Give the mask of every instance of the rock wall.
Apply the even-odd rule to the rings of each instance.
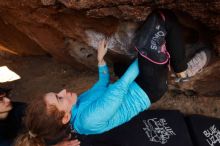
[[[149,0],[69,0],[7,0],[9,1],[0,0],[0,28],[1,32],[0,37],[0,49],[12,53],[20,55],[29,55],[50,54],[57,59],[73,65],[79,68],[96,66],[96,50],[95,50],[100,39],[108,37],[110,50],[107,58],[112,58],[109,60],[124,60],[124,58],[130,58],[135,55],[131,47],[131,42],[134,32],[151,11],[156,8],[168,8],[174,10],[179,17],[182,24],[184,24],[189,31],[189,28],[198,29],[198,33],[202,29],[207,41],[208,38],[212,42],[217,55],[220,51],[220,33],[219,35],[220,27],[220,0],[162,0],[155,1]],[[219,62],[217,65],[212,65],[209,69],[210,75],[214,74]],[[219,61],[218,56],[215,63]],[[192,88],[198,87],[193,85]]]

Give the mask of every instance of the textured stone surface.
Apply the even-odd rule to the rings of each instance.
[[[74,9],[85,9],[87,12],[87,14],[93,17],[108,16],[113,16],[118,18],[127,19],[138,20],[136,21],[144,20],[148,14],[150,9],[153,8],[168,8],[172,9],[179,10],[186,12],[193,16],[195,18],[201,21],[205,24],[215,29],[219,30],[220,18],[219,16],[220,12],[220,1],[218,0],[211,0],[213,1],[207,0],[187,0],[189,1],[181,0],[176,1],[172,0],[168,1],[169,0],[150,1],[152,0],[119,0],[115,1],[109,0],[98,0],[94,1],[86,0],[59,0],[59,2],[63,3],[66,7]]]
[[[8,52],[15,53],[22,55],[35,55],[48,53],[58,60],[68,63],[82,69],[85,66],[93,68],[96,64],[96,53],[95,49],[99,41],[107,36],[110,42],[109,47],[109,53],[106,57],[114,61],[118,59],[131,57],[135,55],[132,50],[131,43],[132,38],[135,31],[140,24],[154,8],[168,8],[174,10],[178,16],[182,24],[186,25],[185,32],[192,29],[196,30],[193,36],[186,36],[190,42],[197,37],[201,40],[211,40],[217,55],[220,51],[220,39],[219,35],[220,29],[220,0],[177,0],[160,0],[156,1],[148,0],[119,0],[115,1],[111,0],[28,0],[0,0],[0,17],[2,21],[0,24],[1,31],[5,28],[4,35],[0,35],[0,50],[7,50]],[[202,75],[195,78],[191,84],[186,85],[186,87],[198,91],[203,95],[218,95],[218,87],[220,80],[217,76],[219,73],[219,56],[215,61],[208,69],[209,75]],[[217,83],[213,84],[214,79]],[[206,90],[207,86],[211,87]],[[210,90],[212,93],[208,94]]]
[[[35,42],[19,31],[11,25],[6,23],[0,19],[0,50],[3,50],[10,53],[20,55],[42,55],[46,53],[46,52],[42,50],[40,46]]]

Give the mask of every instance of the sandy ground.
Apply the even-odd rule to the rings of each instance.
[[[96,72],[88,70],[83,71],[79,71],[75,69],[71,66],[54,61],[51,57],[46,56],[30,57],[23,57],[9,56],[0,54],[0,66],[6,65],[7,66],[21,76],[21,79],[16,81],[0,84],[0,87],[4,87],[13,88],[10,95],[12,100],[16,101],[20,101],[29,102],[34,98],[41,96],[45,93],[52,91],[56,92],[64,88],[69,90],[74,91],[79,94],[91,87],[93,83],[97,80],[98,75]],[[181,111],[186,114],[201,114],[209,116],[216,117],[220,118],[220,97],[203,97],[194,95],[190,95],[186,93],[180,93],[176,91],[169,91],[161,100],[152,105],[151,109],[176,109]]]

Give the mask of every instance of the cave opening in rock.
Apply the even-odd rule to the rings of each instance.
[[[57,92],[61,89],[73,90],[80,94],[90,88],[96,82],[98,77],[97,68],[97,49],[99,41],[104,38],[108,38],[109,44],[108,53],[106,57],[111,73],[111,82],[115,81],[117,77],[113,72],[113,67],[115,62],[126,63],[134,59],[137,53],[133,46],[133,41],[135,34],[149,14],[156,8],[164,8],[172,10],[177,16],[182,28],[188,62],[194,54],[203,49],[208,49],[212,50],[211,63],[195,76],[190,78],[190,82],[183,82],[179,83],[175,82],[175,77],[170,71],[169,78],[169,90],[165,96],[159,101],[152,105],[151,109],[179,110],[186,115],[191,114],[198,114],[220,118],[220,39],[220,17],[219,15],[220,1],[197,0],[181,1],[176,2],[164,0],[154,1],[122,0],[113,1],[113,0],[98,1],[88,0],[40,0],[20,1],[12,0],[10,1],[0,1],[0,88],[12,88],[10,96],[13,101],[22,101],[29,102],[43,94],[52,91]],[[11,74],[1,72],[2,67],[7,67],[19,74],[11,78]],[[16,79],[14,82],[5,82],[8,74],[11,80]]]
[[[0,45],[5,47],[0,48],[1,62],[1,66],[9,64],[8,68],[14,68],[23,75],[21,81],[15,81],[15,85],[11,85],[7,84],[7,86],[16,86],[13,88],[18,88],[15,92],[22,88],[30,86],[33,89],[26,89],[19,95],[14,93],[15,99],[23,100],[22,94],[32,95],[32,92],[37,85],[44,84],[50,80],[70,74],[69,65],[73,67],[75,73],[87,71],[91,74],[95,74],[96,66],[96,49],[99,41],[103,38],[108,38],[109,42],[109,53],[106,57],[111,67],[113,62],[117,61],[128,62],[136,53],[132,47],[132,40],[138,28],[153,9],[161,6],[174,11],[183,27],[183,33],[186,44],[188,60],[195,54],[194,48],[211,48],[214,52],[212,63],[200,74],[192,79],[192,82],[181,85],[170,84],[171,91],[176,89],[180,91],[173,91],[175,96],[182,96],[195,95],[205,99],[208,98],[215,99],[220,91],[219,86],[220,79],[218,75],[219,71],[219,26],[218,3],[214,2],[207,2],[203,3],[198,1],[188,2],[183,2],[178,4],[170,3],[165,1],[157,3],[121,1],[116,2],[110,1],[97,2],[89,1],[69,1],[61,0],[57,1],[51,0],[41,0],[43,1],[20,2],[11,1],[11,3],[1,2],[0,8],[3,8],[0,14]],[[67,79],[62,78],[55,90],[62,86],[72,88],[69,83],[64,83]],[[45,87],[47,88],[40,87],[38,91],[40,93],[46,90],[52,89],[52,83]],[[52,64],[55,59],[54,64],[58,63],[59,68]],[[197,94],[188,94],[188,90]],[[52,71],[49,71],[50,66],[54,67]],[[49,53],[53,58],[47,58]],[[44,75],[49,79],[44,80]],[[184,108],[182,106],[183,111],[188,111]],[[63,69],[61,64],[65,64]],[[193,106],[189,111],[193,111]],[[50,62],[45,63],[46,59]],[[84,89],[83,86],[78,89]],[[93,76],[90,80],[94,80]],[[84,80],[79,77],[79,80]]]

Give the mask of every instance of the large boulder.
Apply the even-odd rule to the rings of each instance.
[[[219,35],[220,27],[220,0],[211,0],[187,0],[189,1],[181,0],[177,1],[161,0],[156,1],[144,0],[98,0],[94,1],[90,0],[11,0],[6,1],[0,0],[0,28],[1,32],[0,39],[0,49],[12,53],[20,55],[33,55],[50,54],[55,58],[61,61],[71,64],[80,69],[86,66],[92,68],[96,65],[96,49],[99,41],[104,38],[108,37],[109,41],[109,53],[106,57],[110,60],[122,60],[132,58],[135,54],[131,45],[132,40],[135,31],[142,22],[154,8],[168,8],[174,10],[179,17],[182,24],[189,28],[195,29],[203,37],[205,33],[206,38],[198,37],[202,40],[211,41],[218,57],[220,50],[220,40]],[[209,89],[205,90],[205,86],[213,87],[213,93],[219,93],[220,89],[218,87],[220,80],[217,75],[219,72],[219,56],[208,69],[209,75],[202,74],[196,78],[192,85],[186,86],[201,91],[200,93],[208,95]],[[215,78],[216,83],[212,86],[209,86]],[[207,78],[206,82],[202,81]],[[212,75],[216,74],[216,78]],[[188,37],[189,41],[192,38]]]

